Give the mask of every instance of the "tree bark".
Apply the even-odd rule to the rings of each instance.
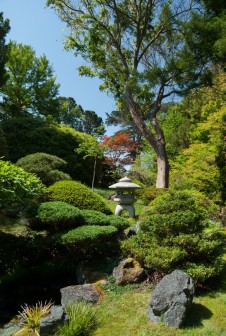
[[[94,187],[94,184],[96,172],[96,166],[97,160],[97,156],[95,156],[94,165],[93,172],[92,183],[92,187],[91,187],[93,191]]]
[[[151,123],[154,129],[156,134],[154,135],[146,125],[139,110],[139,106],[134,102],[130,88],[127,88],[125,96],[126,103],[134,122],[156,153],[157,159],[157,169],[156,188],[168,188],[169,184],[169,166],[168,159],[165,147],[165,140],[163,132],[154,115],[151,119]]]
[[[157,173],[156,184],[156,188],[168,188],[169,184],[169,165],[167,155],[165,148],[165,145],[162,145],[162,144],[157,147],[158,148],[156,152],[157,158]]]

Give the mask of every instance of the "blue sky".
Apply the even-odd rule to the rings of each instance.
[[[111,112],[115,107],[113,99],[109,97],[98,89],[100,82],[96,79],[92,79],[78,76],[77,67],[83,63],[82,59],[74,57],[73,53],[65,51],[63,45],[65,25],[59,19],[54,11],[45,7],[46,0],[0,0],[0,11],[4,13],[4,18],[9,18],[11,28],[10,32],[7,36],[7,40],[12,40],[21,43],[31,45],[36,52],[37,56],[45,54],[52,65],[56,75],[57,81],[60,85],[60,95],[67,97],[73,97],[77,103],[81,105],[86,110],[94,110],[104,121],[106,112]],[[115,127],[109,127],[106,134],[110,135],[115,131]]]

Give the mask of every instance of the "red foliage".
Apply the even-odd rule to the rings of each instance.
[[[138,147],[138,143],[131,140],[132,136],[131,134],[127,133],[118,132],[114,134],[116,135],[110,136],[104,136],[102,139],[101,145],[105,153],[105,157],[104,159],[106,164],[113,167],[121,167],[128,164],[132,163],[133,159],[131,155],[132,152],[136,152]]]

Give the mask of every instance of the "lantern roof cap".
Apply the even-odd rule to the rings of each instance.
[[[124,177],[120,179],[119,182],[116,183],[110,186],[109,187],[109,188],[114,189],[133,189],[140,188],[142,187],[137,184],[133,183],[132,183],[130,178],[126,177]]]

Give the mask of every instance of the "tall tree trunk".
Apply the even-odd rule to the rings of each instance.
[[[96,166],[97,160],[97,156],[95,156],[94,165],[93,172],[92,183],[92,187],[91,187],[93,191],[94,187],[94,184],[96,172]]]
[[[163,132],[154,115],[151,119],[151,123],[155,131],[156,135],[154,135],[146,125],[143,119],[138,106],[133,99],[131,91],[129,88],[127,88],[125,96],[126,103],[134,122],[141,132],[146,139],[154,150],[157,156],[157,169],[156,188],[168,188],[169,184],[169,165],[166,151],[165,146],[165,140]]]
[[[157,159],[157,173],[156,184],[156,188],[168,188],[169,184],[169,165],[167,155],[164,144],[162,144],[158,146],[156,151]]]

